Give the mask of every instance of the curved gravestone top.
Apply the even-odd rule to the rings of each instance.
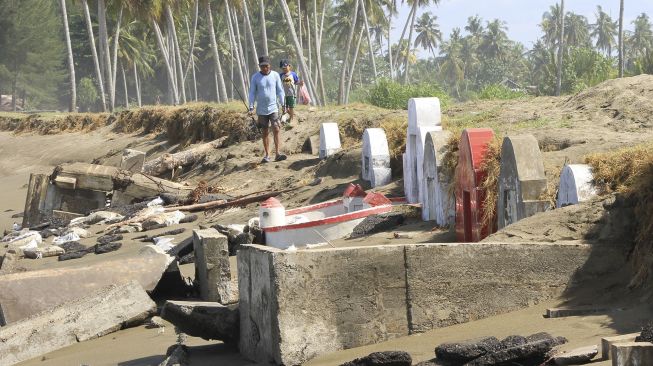
[[[486,175],[480,168],[488,149],[488,145],[494,137],[493,129],[487,128],[464,129],[459,144],[459,156],[455,179],[456,209],[456,237],[459,242],[478,242],[490,233],[490,228],[482,223],[483,201],[485,197],[485,192],[479,185]]]
[[[548,205],[547,201],[540,200],[541,195],[545,192],[547,185],[543,161],[537,139],[532,135],[506,136],[502,144],[500,173],[498,183],[497,212],[497,220],[498,228],[502,228],[510,224],[547,209]]]
[[[448,185],[452,180],[453,177],[444,177],[440,170],[445,152],[445,147],[448,140],[451,135],[451,131],[431,131],[426,134],[424,146],[424,155],[422,168],[423,172],[423,193],[421,202],[422,206],[422,217],[424,221],[434,221],[441,226],[445,226],[449,224],[450,211],[452,207],[453,200],[448,197]]]
[[[429,159],[435,162],[434,166],[441,166],[444,155],[446,151],[445,148],[447,142],[451,136],[451,131],[430,131],[426,133],[424,145],[424,163],[426,167],[426,160]]]
[[[369,156],[389,156],[389,151],[387,139],[385,132],[382,128],[369,128],[365,130],[363,136],[363,154]]]
[[[340,137],[337,123],[331,122],[321,123],[320,132],[320,142],[319,157],[322,159],[327,157],[339,150],[341,147]]]
[[[411,98],[408,102],[408,134],[417,134],[417,128],[420,126],[441,126],[441,115],[440,102],[439,98],[433,97],[426,98]]]
[[[598,194],[593,184],[593,175],[591,167],[585,164],[569,164],[564,167],[561,173],[556,207],[559,208],[585,201]]]

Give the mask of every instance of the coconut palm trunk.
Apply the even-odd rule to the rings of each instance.
[[[361,0],[361,8],[363,15],[369,49],[369,55],[373,71],[374,79],[375,84],[377,77],[377,72],[373,44],[371,38],[369,22],[367,14],[364,0]]]
[[[350,29],[345,50],[345,55],[344,61],[342,65],[340,77],[339,88],[339,93],[338,104],[345,104],[346,88],[345,90],[346,73],[349,62],[351,47],[351,45],[354,35],[355,26],[357,22],[358,11],[360,0],[356,0],[354,7],[354,11],[350,25]]]
[[[241,90],[244,92],[239,95],[243,96],[246,91],[245,81],[245,77],[243,72],[242,63],[237,41],[235,37],[233,24],[230,7],[228,1],[225,1],[225,10],[226,8],[228,22],[227,22],[230,41],[233,50],[232,54],[232,58],[239,64],[235,65],[241,82]],[[247,102],[245,99],[244,101],[246,104]],[[232,79],[233,82],[233,76]]]
[[[316,28],[316,57],[318,74],[320,89],[321,97],[324,104],[326,104],[326,94],[323,75],[322,62],[321,49],[322,37],[324,26],[324,22],[326,10],[327,1],[323,1],[323,5],[320,23],[319,32]],[[314,0],[315,21],[317,27],[317,0]]]
[[[123,80],[123,84],[125,101],[125,108],[129,109],[129,99],[127,83],[125,69],[124,71],[124,67],[121,61],[121,71]]]
[[[232,21],[232,25],[234,30],[234,35],[238,49],[240,63],[242,70],[244,76],[246,77],[243,79],[246,89],[249,84],[249,78],[247,77],[249,74],[249,69],[247,65],[247,59],[245,55],[243,44],[243,37],[241,37],[240,28],[236,10],[237,9],[233,8],[231,13],[233,22]]]
[[[409,24],[413,18],[414,13],[416,12],[417,4],[417,0],[413,0],[413,4],[410,11],[404,27],[402,31],[402,33],[398,42],[398,44],[400,47],[402,42],[404,39],[405,33]],[[401,54],[401,50],[399,48],[396,53],[392,62],[392,64],[397,65],[398,65],[399,58]]]
[[[246,29],[251,45],[251,49],[254,60],[258,60],[258,54],[254,37],[251,23],[249,10],[247,4],[247,0],[242,0],[243,5],[243,9],[245,21]]]
[[[218,100],[220,102],[227,102],[228,100],[226,86],[224,80],[223,72],[218,50],[215,34],[215,30],[214,26],[213,19],[210,2],[206,2],[206,12],[210,30],[209,34],[210,38],[210,45],[212,50],[214,62],[214,70],[216,74],[217,80],[216,85]]]
[[[165,9],[168,26],[168,31],[171,36],[172,47],[171,48],[174,53],[174,66],[176,69],[176,81],[178,90],[181,96],[181,102],[186,103],[185,83],[184,78],[184,74],[182,66],[181,54],[177,35],[175,22],[171,7],[168,3]]]
[[[185,70],[183,79],[186,80],[191,67],[192,67],[194,71],[194,59],[193,55],[195,46],[199,13],[199,1],[195,1],[192,23],[193,25],[192,32],[190,31],[188,23],[187,17],[185,18],[187,31],[189,35],[189,46],[188,59]],[[194,87],[196,90],[196,84],[194,81]],[[197,97],[197,95],[194,96]]]
[[[309,93],[314,104],[322,105],[322,103],[315,92],[316,88],[310,73],[310,69],[307,68],[306,62],[304,57],[302,51],[294,26],[289,8],[286,0],[279,0],[285,20],[288,26],[298,59],[301,69],[304,70],[304,80],[307,87]]]
[[[269,56],[266,26],[265,11],[265,5],[264,0],[259,0],[260,23],[262,39],[263,53],[264,55],[268,55]]]
[[[153,18],[151,18],[152,27],[153,27],[157,44],[161,52],[165,67],[167,75],[171,88],[171,96],[172,102],[175,106],[179,103],[178,94],[174,82],[175,78],[173,68],[173,66],[170,62],[170,58],[169,53],[165,45],[162,33],[159,26]]]
[[[620,0],[620,4],[619,27],[619,33],[618,38],[619,46],[618,44],[619,50],[619,76],[621,79],[624,75],[624,33],[623,29],[624,15],[624,0]]]
[[[558,67],[557,72],[557,77],[556,88],[555,92],[556,96],[561,96],[562,79],[563,63],[564,41],[564,29],[565,23],[564,0],[561,0],[560,13],[560,20],[559,45],[557,60]]]
[[[113,94],[110,98],[115,102],[116,85],[117,73],[117,58],[119,43],[119,36],[121,27],[121,23],[123,15],[123,7],[121,6],[119,11],[114,38],[112,58],[113,58],[112,63],[112,90]],[[112,105],[116,103],[112,102]]]
[[[351,88],[354,73],[358,57],[360,50],[361,41],[362,41],[365,29],[361,28],[358,39],[355,51],[353,57],[353,59],[349,74],[347,89],[345,100],[345,103],[349,103],[349,96]],[[363,2],[362,0],[361,3]]]
[[[390,79],[394,81],[394,76],[395,72],[394,71],[393,60],[391,44],[391,23],[392,15],[389,15],[388,28],[387,40],[388,56],[390,72]]]
[[[137,101],[139,109],[142,105],[140,84],[140,83],[138,75],[136,62],[133,62],[134,80],[135,84]]]
[[[412,17],[411,21],[408,41],[406,53],[405,58],[405,64],[404,83],[406,86],[409,82],[409,75],[410,55],[412,42],[412,38],[414,27],[415,20],[417,11],[415,10],[412,15]],[[417,4],[417,1],[415,1],[415,4]]]
[[[98,85],[99,92],[101,100],[102,107],[102,111],[105,112],[107,111],[105,91],[104,85],[97,52],[91,18],[87,0],[82,0],[82,5],[84,13],[85,21],[89,38],[89,42],[91,47],[95,70],[96,78]]]
[[[113,112],[115,105],[115,92],[113,88],[113,79],[111,65],[111,60],[108,39],[108,34],[106,18],[106,5],[104,0],[98,0],[98,14],[99,32],[100,46],[101,64],[104,69],[105,80],[108,85],[109,103],[110,111]]]
[[[69,30],[68,20],[66,6],[66,0],[60,0],[60,2],[62,13],[63,25],[66,44],[67,52],[67,62],[69,67],[70,85],[70,103],[69,108],[70,112],[76,112],[76,83],[74,62],[72,49]]]

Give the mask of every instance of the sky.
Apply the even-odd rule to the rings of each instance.
[[[439,5],[420,9],[417,16],[426,11],[438,16],[438,23],[445,39],[449,38],[452,28],[459,27],[463,31],[468,17],[478,14],[485,21],[497,18],[506,21],[508,28],[508,35],[511,39],[521,42],[529,49],[541,34],[539,26],[544,12],[548,10],[550,6],[560,2],[555,0],[441,0]],[[596,5],[601,5],[606,13],[611,15],[614,20],[618,20],[619,14],[619,0],[566,0],[565,5],[565,12],[571,11],[587,17],[591,25],[595,21]],[[626,30],[632,29],[632,21],[643,11],[653,18],[653,0],[625,0],[624,14]],[[411,8],[406,3],[399,8],[399,16],[393,19],[392,43],[397,42]],[[420,56],[426,54],[420,51]]]

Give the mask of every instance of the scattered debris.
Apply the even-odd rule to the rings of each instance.
[[[53,245],[42,248],[26,249],[22,251],[25,257],[33,259],[37,259],[55,256],[61,255],[65,253],[65,250],[58,246]]]
[[[97,243],[102,245],[123,240],[123,235],[118,234],[112,235],[111,234],[107,234],[102,236],[97,239]]]
[[[159,234],[157,234],[150,236],[145,236],[140,239],[141,242],[154,242],[154,239],[158,237],[168,236],[172,236],[180,234],[185,232],[187,230],[184,228],[179,228],[175,229],[169,230]]]
[[[399,351],[385,351],[383,352],[375,352],[368,355],[340,365],[341,366],[412,366],[412,358],[407,352]]]
[[[64,249],[66,253],[81,251],[86,251],[87,247],[81,244],[77,241],[70,241],[72,242],[67,242],[60,245],[59,246],[63,249]]]
[[[404,223],[406,217],[403,213],[393,212],[389,212],[375,215],[371,215],[367,217],[353,229],[350,238],[353,239],[362,237],[392,229]]]
[[[102,244],[96,244],[95,249],[95,254],[102,254],[118,250],[122,247],[122,243],[118,242],[108,242],[110,243]]]
[[[68,252],[61,255],[58,258],[59,261],[64,261],[74,259],[78,259],[90,253],[87,251],[76,251],[74,252]]]
[[[221,340],[227,343],[233,343],[238,342],[240,331],[240,324],[238,304],[224,305],[212,302],[174,301],[168,300],[165,304],[161,313],[162,318],[172,323],[183,332],[191,336],[200,337],[207,340]]]
[[[649,321],[647,324],[642,327],[642,330],[640,335],[639,336],[635,338],[635,342],[653,342],[653,321]]]
[[[177,344],[168,348],[166,355],[166,359],[158,365],[160,366],[186,366],[190,364],[188,358],[188,349],[185,345]]]
[[[200,161],[202,159],[213,150],[221,148],[224,146],[227,136],[224,136],[208,143],[203,144],[196,147],[173,154],[165,154],[158,158],[149,161],[144,164],[142,170],[145,174],[158,176],[162,174],[180,167],[188,166]]]

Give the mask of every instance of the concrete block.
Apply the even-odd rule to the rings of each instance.
[[[391,182],[392,174],[390,164],[390,155],[386,135],[383,129],[379,128],[369,128],[364,131],[363,137],[362,160],[362,179],[370,182],[372,187],[382,186]]]
[[[459,145],[459,157],[455,175],[456,185],[455,189],[456,211],[456,237],[458,242],[477,242],[484,238],[493,231],[493,226],[482,223],[483,201],[486,193],[480,185],[486,175],[480,168],[487,151],[487,146],[494,136],[492,129],[484,128],[472,128],[463,130]]]
[[[113,178],[118,175],[118,168],[114,167],[93,164],[81,163],[62,164],[56,177],[61,177],[76,178],[76,188],[108,192],[112,191],[114,187]]]
[[[167,300],[161,312],[161,317],[175,325],[183,332],[194,337],[200,337],[207,340],[220,340],[229,343],[238,341],[239,337],[240,319],[237,304],[228,305],[224,305],[214,302],[178,301]]]
[[[554,298],[565,290],[577,271],[588,259],[592,249],[591,245],[573,244],[545,244],[455,243],[451,244],[430,244],[406,246],[406,265],[408,288],[408,301],[410,305],[411,333],[422,332],[432,329],[475,320],[535,305],[541,301]]]
[[[142,170],[145,161],[146,153],[137,150],[129,149],[125,149],[121,158],[120,168],[134,173],[140,173]]]
[[[435,221],[438,226],[445,227],[454,223],[455,215],[455,199],[449,192],[449,185],[453,178],[444,175],[441,170],[444,153],[444,148],[451,135],[449,131],[433,131],[427,133],[425,137],[423,166],[422,164],[423,176],[422,200],[420,202],[422,206],[422,219],[425,221]]]
[[[504,138],[501,151],[501,165],[498,183],[497,208],[497,227],[500,229],[548,208],[548,202],[540,199],[547,189],[547,183],[542,156],[539,148],[537,139],[531,135],[523,135],[519,136],[509,136]]]
[[[399,246],[389,246],[369,248],[316,249],[308,251],[287,252],[259,246],[247,246],[238,252],[241,323],[241,336],[240,349],[242,354],[259,362],[272,362],[289,365],[300,364],[320,354],[380,342],[408,334],[405,297],[406,289],[405,269],[403,263],[403,249]]]
[[[91,293],[87,296],[54,306],[41,313],[7,326],[0,328],[0,365],[9,365],[40,356],[75,343],[99,337],[118,330],[124,326],[142,321],[151,313],[156,310],[156,305],[138,283],[132,282],[121,285],[111,285]]]
[[[647,342],[632,342],[628,343],[619,343],[611,345],[612,366],[653,366],[653,343]]]
[[[69,189],[61,188],[56,185],[49,185],[47,191],[43,212],[48,214],[52,214],[54,210],[68,212],[76,214],[86,214],[91,211],[104,208],[106,206],[107,196],[107,192],[82,189]]]
[[[590,346],[582,347],[567,352],[563,352],[557,353],[552,356],[554,363],[559,366],[574,365],[585,364],[590,362],[598,353],[598,348],[595,344]]]
[[[0,276],[0,303],[3,307],[5,318],[8,324],[12,323],[71,300],[85,296],[110,284],[123,284],[136,280],[147,292],[154,289],[171,262],[174,258],[162,252],[152,245],[147,245],[139,255],[121,255],[100,263],[86,264],[72,264],[66,267],[24,272],[11,273]]]
[[[331,123],[322,123],[320,129],[319,159],[324,159],[330,156],[339,151],[340,151],[341,147],[340,137],[337,123],[329,122]]]
[[[627,343],[634,342],[636,338],[640,335],[640,331],[636,333],[631,333],[627,334],[601,338],[601,355],[603,360],[611,359],[611,349],[612,345],[620,343]]]
[[[70,177],[59,176],[54,179],[54,184],[59,187],[61,188],[74,190],[76,187],[76,178]]]
[[[576,204],[583,202],[597,195],[596,190],[592,182],[593,178],[591,167],[589,165],[581,164],[569,164],[564,167],[561,173],[560,178],[559,188],[556,206],[558,208]]]
[[[576,307],[566,307],[550,308],[546,309],[546,318],[557,318],[575,316],[584,316],[588,315],[605,313],[610,311],[610,309],[597,307],[587,306],[580,306]]]
[[[235,289],[232,285],[228,243],[228,237],[219,233],[216,229],[210,228],[211,229],[193,230],[193,244],[195,256],[196,279],[199,283],[201,298],[206,301],[214,301],[223,304],[230,304],[238,301],[238,296]]]

